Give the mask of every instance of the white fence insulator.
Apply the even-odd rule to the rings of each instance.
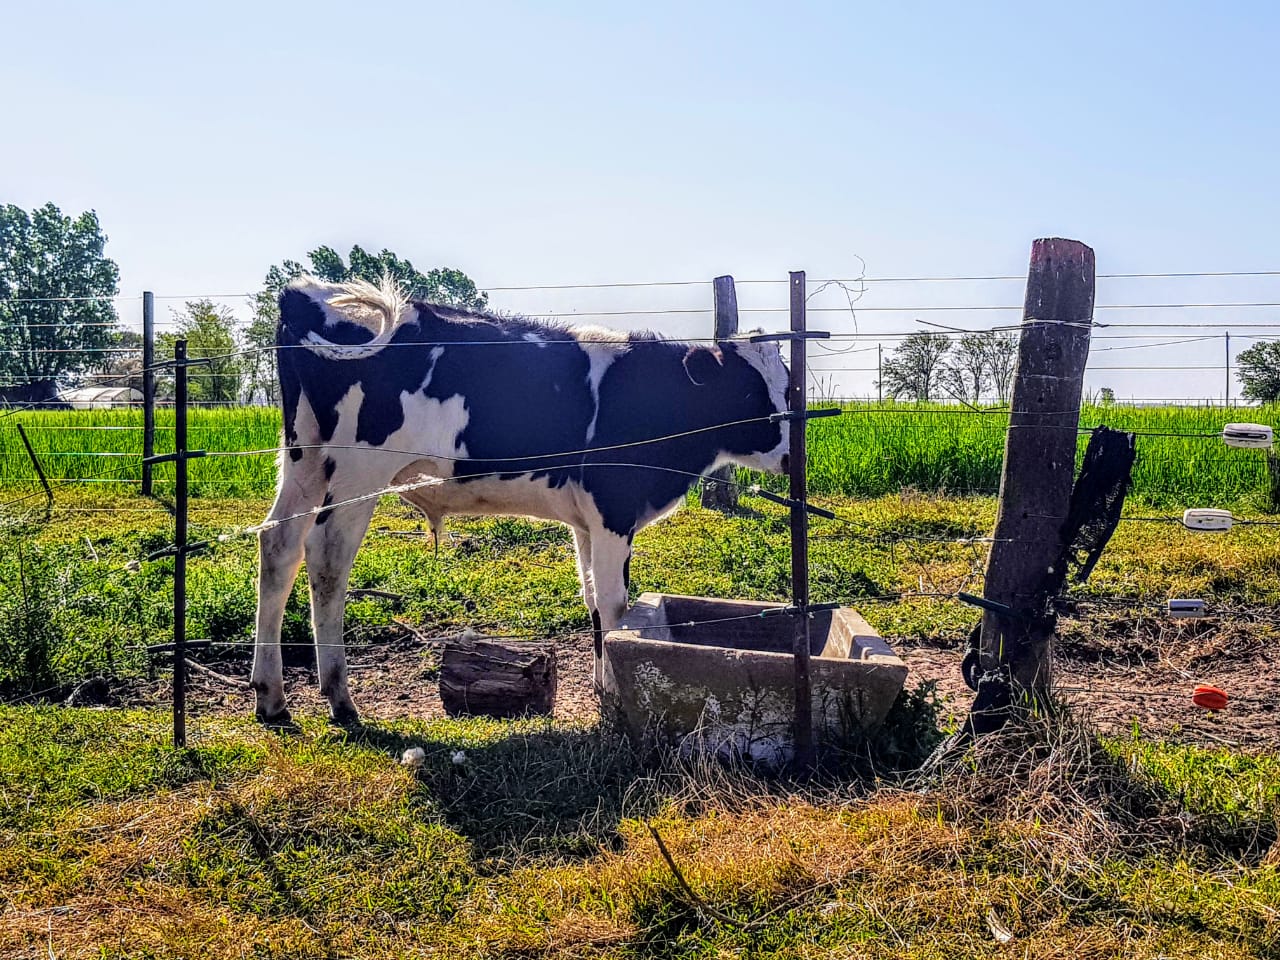
[[[1273,445],[1273,427],[1266,425],[1247,423],[1233,423],[1224,426],[1222,436],[1226,445],[1232,447],[1260,449],[1271,449]]]
[[[1231,529],[1233,522],[1233,517],[1230,511],[1226,510],[1209,508],[1192,508],[1184,511],[1182,523],[1188,529],[1202,531],[1225,531]]]
[[[1172,598],[1167,601],[1167,611],[1169,616],[1173,618],[1203,618],[1207,616],[1206,604],[1203,599],[1195,598]]]

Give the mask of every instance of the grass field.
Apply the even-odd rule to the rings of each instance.
[[[14,960],[103,958],[537,958],[946,958],[1265,958],[1280,950],[1280,885],[1275,826],[1280,770],[1275,758],[1178,747],[1131,737],[1100,742],[1068,719],[1032,721],[1031,728],[988,738],[966,763],[907,781],[828,779],[802,786],[773,783],[717,767],[641,758],[600,731],[531,721],[382,721],[348,734],[308,720],[295,735],[275,735],[243,720],[206,718],[193,748],[176,752],[164,746],[168,718],[157,712],[0,707],[0,954]],[[424,747],[427,760],[415,771],[396,763],[406,746]],[[658,852],[650,826],[663,837],[690,895]]]
[[[757,779],[744,771],[637,753],[596,726],[539,721],[377,720],[349,733],[304,715],[298,732],[278,735],[195,702],[191,749],[170,750],[165,711],[0,706],[0,956],[17,960],[304,958],[760,958],[1268,958],[1280,955],[1280,764],[1274,751],[1208,749],[1131,734],[1101,738],[1070,717],[1042,714],[925,777],[859,761],[803,785]],[[125,491],[69,486],[47,519],[38,501],[8,510],[0,527],[0,683],[9,696],[66,685],[90,674],[145,675],[141,645],[170,638],[172,560],[140,560],[172,542],[172,516],[160,505]],[[550,637],[586,627],[567,533],[557,525],[505,518],[450,521],[451,536],[433,552],[414,514],[389,500],[381,505],[351,582],[383,593],[347,604],[352,644],[379,643],[402,617],[436,635],[466,627]],[[814,520],[811,553],[813,599],[856,600],[898,591],[949,592],[979,584],[985,548],[968,540],[990,533],[995,499],[897,494],[870,499],[826,495],[842,521]],[[1121,524],[1084,596],[1156,604],[1168,596],[1206,596],[1221,607],[1280,608],[1280,538],[1273,527],[1238,527],[1221,536],[1147,522]],[[631,589],[782,600],[789,591],[786,511],[761,503],[757,512],[728,516],[690,508],[640,534]],[[245,668],[254,607],[254,539],[236,531],[263,518],[266,496],[211,497],[212,488],[192,504],[193,539],[229,537],[190,561],[190,636],[218,640],[217,656]],[[956,648],[973,622],[973,610],[952,600],[928,597],[858,605],[891,642]],[[1107,613],[1063,627],[1112,658],[1109,639],[1131,637],[1144,618]],[[1280,633],[1273,615],[1232,624],[1231,642],[1243,649],[1273,648]],[[305,589],[296,588],[286,613],[285,642],[307,643]],[[917,696],[909,716],[931,733],[938,723],[926,696]],[[648,826],[662,835],[692,896],[661,857]],[[417,771],[397,763],[410,745],[427,751]]]
[[[810,426],[810,489],[817,494],[877,498],[909,487],[923,492],[994,493],[998,486],[1008,415],[974,412],[961,406],[888,404],[846,404],[844,417],[816,420]],[[1231,449],[1215,438],[1225,423],[1244,420],[1280,426],[1280,408],[1156,407],[1086,406],[1080,419],[1083,427],[1102,425],[1160,436],[1139,436],[1133,495],[1150,504],[1168,507],[1223,506],[1254,510],[1276,510],[1264,455],[1260,451]],[[141,412],[128,410],[23,413],[0,418],[0,488],[30,489],[35,481],[33,469],[13,425],[22,423],[50,477],[114,487],[138,482],[141,451]],[[269,450],[279,443],[280,415],[273,407],[192,410],[190,448],[219,452]],[[191,474],[195,495],[219,497],[269,496],[274,484],[274,455],[268,454],[209,458],[193,465]],[[157,453],[172,448],[172,411],[164,409],[157,416]],[[156,469],[159,484],[172,476],[169,465]]]
[[[70,490],[47,521],[39,502],[0,528],[0,548],[10,559],[0,576],[0,694],[64,683],[103,670],[136,674],[144,668],[140,645],[165,637],[171,629],[171,559],[132,564],[173,542],[173,518],[157,501],[117,492]],[[379,638],[399,615],[433,633],[476,629],[548,637],[589,626],[578,592],[571,538],[561,525],[510,518],[449,519],[450,535],[436,552],[424,534],[424,520],[408,508],[389,499],[381,506],[353,569],[351,587],[383,590],[399,600],[361,599],[347,605],[352,641]],[[826,498],[841,520],[814,519],[811,529],[811,590],[815,600],[846,602],[900,592],[947,593],[980,587],[987,547],[971,540],[989,535],[995,512],[995,499],[906,495],[872,499]],[[1194,533],[1175,523],[1122,523],[1091,579],[1085,595],[1162,605],[1168,596],[1206,596],[1222,608],[1280,606],[1280,538],[1273,527],[1236,527],[1225,535]],[[789,530],[786,509],[755,500],[752,512],[731,517],[691,508],[641,532],[631,570],[633,595],[646,590],[765,600],[784,600],[790,592]],[[270,501],[260,498],[195,499],[191,511],[191,539],[216,541],[212,549],[191,559],[188,579],[190,636],[247,649],[255,607],[256,537],[237,532],[263,519]],[[871,624],[895,642],[957,645],[974,621],[973,610],[954,600],[929,597],[864,605]],[[292,593],[284,624],[286,642],[310,641],[304,577]],[[1265,622],[1253,629],[1269,637]]]

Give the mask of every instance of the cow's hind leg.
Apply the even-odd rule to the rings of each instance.
[[[256,717],[264,723],[288,723],[291,718],[285,705],[280,640],[281,629],[286,604],[303,558],[304,542],[315,521],[315,516],[306,512],[321,504],[324,486],[316,459],[307,456],[298,462],[286,461],[278,495],[259,538],[258,604],[255,639],[255,651],[250,684],[256,693]]]
[[[366,532],[376,505],[376,497],[321,512],[306,541],[306,554],[320,690],[329,702],[331,718],[337,723],[351,725],[358,722],[358,714],[350,698],[344,643],[344,609],[349,576],[355,556]]]

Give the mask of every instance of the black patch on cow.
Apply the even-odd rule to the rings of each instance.
[[[296,463],[302,459],[303,455],[303,451],[299,448],[290,448],[289,455],[291,460]]]
[[[326,482],[332,479],[336,468],[336,462],[330,457],[326,457],[324,461],[323,469]]]
[[[332,510],[327,509],[323,509],[318,512],[316,520],[316,525],[323,525],[331,515]],[[322,506],[327,508],[333,503],[333,496],[331,491],[327,491],[323,500]]]
[[[398,326],[389,344],[368,358],[332,360],[295,344],[313,330],[333,343],[368,342],[371,331],[346,322],[324,327],[322,310],[299,291],[287,291],[281,298],[280,346],[278,353],[288,437],[301,390],[305,392],[319,427],[319,442],[329,442],[337,426],[339,401],[358,383],[363,395],[356,426],[355,441],[378,446],[404,424],[403,393],[417,391],[441,402],[462,395],[468,419],[454,443],[464,444],[470,457],[453,465],[458,482],[482,476],[514,477],[529,473],[555,487],[576,481],[591,495],[609,531],[630,538],[642,519],[682,498],[721,451],[743,455],[774,449],[781,439],[780,427],[765,420],[774,410],[765,379],[730,343],[719,349],[660,342],[649,335],[636,335],[614,356],[601,381],[598,413],[589,382],[589,354],[565,329],[520,318],[499,318],[416,303],[417,317]],[[738,420],[755,420],[738,426],[704,429]],[[655,443],[645,442],[675,434],[685,435]],[[444,450],[426,450],[424,455],[451,453]],[[586,438],[594,417],[595,432]]]
[[[624,588],[629,590],[630,586],[630,571],[632,555],[629,552],[623,564],[623,578]]]
[[[781,440],[780,426],[766,421],[774,409],[764,377],[730,345],[724,345],[718,365],[707,363],[710,348],[642,341],[610,365],[600,385],[600,406],[593,446],[616,447],[649,438],[685,434],[666,440],[590,454],[584,472],[581,483],[591,494],[609,530],[630,537],[643,515],[662,510],[684,496],[721,450],[741,455],[772,450]],[[685,366],[696,368],[702,380],[695,384]],[[743,420],[753,421],[717,429],[705,429]]]
[[[603,645],[603,633],[601,616],[597,610],[591,609],[590,614],[593,627],[593,648],[596,660],[598,660],[602,657]]]

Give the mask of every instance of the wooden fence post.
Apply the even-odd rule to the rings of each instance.
[[[734,278],[727,275],[715,278],[713,285],[715,316],[714,338],[718,341],[729,339],[738,334],[738,311]],[[728,511],[736,509],[738,505],[737,489],[733,484],[736,468],[731,465],[716,470],[703,479],[700,497],[701,507]]]
[[[1062,530],[1073,488],[1083,376],[1089,349],[1095,286],[1094,250],[1077,241],[1053,238],[1033,242],[1000,489],[1000,501],[985,581],[985,600],[993,603],[984,612],[980,645],[980,669],[1015,700],[1024,692],[1038,698],[1047,693],[1051,675],[1051,639],[1054,627],[1043,585],[1047,573],[1063,553]],[[980,683],[970,722],[977,733],[984,725],[978,715],[993,705]]]

